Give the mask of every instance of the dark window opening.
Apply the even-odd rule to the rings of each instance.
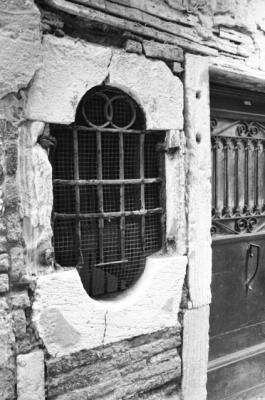
[[[80,102],[77,112],[76,123],[70,126],[51,125],[51,135],[57,139],[56,151],[52,154],[54,198],[53,223],[55,256],[56,262],[62,266],[77,266],[84,287],[91,297],[103,296],[123,291],[135,283],[144,270],[146,257],[162,248],[164,241],[165,208],[164,203],[164,156],[160,149],[166,134],[160,131],[146,131],[144,117],[140,108],[130,97],[119,90],[108,87],[97,87],[87,93]]]

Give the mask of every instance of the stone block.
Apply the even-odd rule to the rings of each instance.
[[[173,62],[172,69],[173,73],[175,74],[179,74],[183,72],[184,70],[184,68],[183,68],[181,63],[177,62]]]
[[[178,322],[177,318],[186,268],[187,260],[186,256],[163,256],[155,255],[147,258],[145,270],[138,282],[123,295],[109,301],[96,301],[89,297],[82,286],[77,270],[64,271],[44,276],[38,277],[36,292],[36,299],[33,304],[33,320],[49,354],[53,355],[66,355],[82,349],[93,348],[105,344],[116,342],[120,340],[154,332],[159,330],[176,326]]]
[[[153,41],[148,41],[144,40],[143,42],[143,46],[144,52],[146,56],[152,58],[156,58],[171,61],[169,60],[179,61],[183,61],[183,51],[180,47],[168,44],[155,42]]]
[[[143,109],[146,116],[146,129],[183,129],[183,87],[181,82],[172,72],[164,62],[147,59],[143,55],[128,53],[124,50],[110,48],[68,38],[63,39],[63,47],[61,39],[46,34],[43,42],[43,53],[44,61],[43,66],[36,74],[32,85],[29,91],[28,100],[25,113],[28,119],[55,123],[68,124],[74,121],[77,106],[83,95],[91,88],[102,83],[107,77],[109,85],[121,88],[133,97]],[[174,59],[181,56],[181,50],[177,46],[173,46]],[[76,59],[83,60],[76,64]]]
[[[19,246],[18,246],[11,248],[10,253],[11,262],[12,274],[13,277],[18,276],[24,275],[25,273],[24,251],[23,247]]]
[[[9,278],[7,274],[1,274],[0,277],[0,294],[1,294],[5,293],[9,291]]]
[[[6,161],[6,173],[9,175],[13,175],[16,173],[17,167],[18,154],[17,145],[16,143],[12,143],[8,144],[5,151]]]
[[[16,338],[21,339],[26,335],[26,319],[24,310],[19,309],[21,310],[16,310],[12,312],[13,324],[15,334]]]
[[[139,42],[135,41],[131,39],[127,39],[125,46],[125,50],[128,52],[130,52],[140,54],[142,53],[142,44]]]
[[[9,258],[7,253],[1,253],[0,256],[0,272],[7,272],[9,268]]]
[[[28,354],[24,354],[18,355],[17,360],[17,400],[45,400],[44,379],[44,356],[42,351],[35,351]]]
[[[8,367],[4,368],[5,369],[0,368],[0,396],[1,400],[11,400],[15,399],[15,369],[13,364],[13,369]],[[10,366],[11,368],[11,363]]]
[[[24,309],[30,307],[30,300],[27,291],[23,291],[21,292],[12,292],[10,295],[10,299],[12,304],[12,308],[15,309]]]
[[[33,0],[10,1],[6,0],[0,1],[0,49],[1,67],[0,90],[0,98],[11,92],[16,92],[22,87],[26,87],[32,78],[36,69],[40,66],[41,58],[41,48],[40,19],[40,14],[38,9]]]

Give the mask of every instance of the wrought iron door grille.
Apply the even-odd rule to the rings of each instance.
[[[265,178],[264,174],[265,156],[265,127],[262,123],[257,121],[229,119],[227,118],[213,118],[211,121],[212,137],[211,136],[212,147],[212,234],[238,234],[264,231],[265,223]]]
[[[54,216],[53,221],[55,256],[57,263],[63,266],[78,266],[83,284],[88,293],[94,297],[125,290],[135,282],[143,271],[146,257],[162,248],[164,231],[163,227],[165,218],[163,201],[164,183],[164,157],[157,149],[162,147],[157,145],[164,141],[165,132],[152,132],[139,129],[143,123],[143,118],[137,106],[129,97],[114,89],[102,89],[84,97],[78,110],[76,124],[68,127],[55,125],[51,127],[51,134],[57,139],[57,147],[53,155]]]

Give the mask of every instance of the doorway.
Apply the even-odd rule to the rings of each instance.
[[[212,179],[212,250],[213,254],[212,301],[210,310],[209,359],[207,391],[209,400],[250,400],[254,394],[265,393],[265,95],[216,85],[211,87],[211,107]]]

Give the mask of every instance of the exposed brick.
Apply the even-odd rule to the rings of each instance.
[[[129,39],[128,38],[125,45],[125,49],[127,52],[131,52],[135,53],[140,54],[142,53],[142,44],[139,42]]]
[[[163,43],[159,43],[152,41],[148,41],[144,40],[143,42],[143,46],[144,52],[147,57],[163,59],[166,60],[183,61],[183,51],[180,47]]]
[[[0,277],[0,293],[4,293],[8,292],[9,288],[9,279],[7,274],[1,274]]]

